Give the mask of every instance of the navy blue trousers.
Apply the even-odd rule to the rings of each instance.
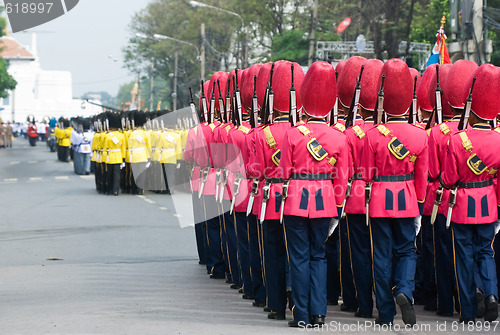
[[[250,269],[249,243],[248,226],[247,217],[245,212],[234,212],[236,224],[237,232],[237,236],[238,256],[240,268],[241,280],[242,285],[244,293],[250,296],[253,296],[253,290],[252,279]]]
[[[492,244],[494,237],[494,224],[459,224],[452,222],[451,225],[454,249],[455,269],[461,309],[461,318],[476,318],[477,304],[475,295],[476,291],[476,286],[475,277],[473,269],[477,266],[480,279],[483,285],[483,290],[485,297],[498,294],[495,262],[493,252]]]
[[[373,305],[373,277],[372,268],[371,249],[370,230],[366,223],[366,215],[362,214],[347,214],[347,224],[349,233],[352,267],[354,281],[356,292],[356,297],[359,313],[365,316],[372,315]]]
[[[339,297],[341,293],[340,274],[339,269],[340,258],[339,245],[339,228],[337,227],[333,233],[328,239],[325,244],[325,254],[327,261],[327,298],[329,302],[333,304],[337,304]]]
[[[327,308],[326,293],[326,286],[327,264],[325,254],[325,243],[327,239],[330,221],[330,218],[323,218],[311,219],[302,217],[290,216],[286,216],[284,221],[291,276],[292,293],[295,305],[292,312],[295,321],[309,323],[311,315],[326,315]]]
[[[252,281],[253,290],[255,302],[260,303],[266,303],[266,292],[264,284],[262,265],[261,238],[261,228],[256,215],[251,214],[247,217],[248,221],[249,249],[249,258],[251,271]]]
[[[453,314],[454,310],[454,305],[453,301],[456,288],[456,282],[455,277],[450,275],[450,274],[454,273],[453,250],[453,242],[451,229],[446,229],[446,216],[439,213],[434,224],[435,248],[435,256],[436,278],[438,301],[438,312],[448,314]]]
[[[437,299],[436,277],[434,240],[434,235],[433,226],[430,221],[431,217],[429,216],[422,216],[422,225],[420,234],[421,242],[421,266],[422,274],[421,293],[423,301],[426,307],[433,309],[436,309]]]
[[[263,231],[264,261],[266,277],[267,301],[267,305],[270,310],[277,311],[285,311],[287,302],[286,291],[286,258],[287,258],[283,226],[280,222],[280,220],[265,220],[262,226]]]
[[[238,260],[237,239],[236,224],[235,226],[234,212],[232,216],[229,211],[230,207],[230,202],[227,200],[223,200],[221,207],[223,214],[221,217],[223,219],[225,231],[226,243],[226,250],[227,264],[229,272],[228,278],[235,284],[241,287],[241,279]]]
[[[196,242],[199,259],[200,262],[206,264],[206,257],[205,259],[206,251],[205,252],[206,245],[206,240],[204,234],[203,236],[203,231],[202,227],[205,222],[201,199],[198,198],[197,192],[193,192],[192,194],[193,216],[194,214],[195,232]]]
[[[340,240],[340,266],[341,284],[343,303],[345,307],[357,310],[356,292],[354,284],[354,280],[352,271],[351,256],[350,246],[349,239],[349,233],[347,225],[347,221],[345,217],[344,219],[340,220],[339,226]]]
[[[373,256],[373,264],[376,300],[379,320],[388,322],[392,322],[396,311],[394,297],[400,293],[404,293],[411,301],[414,288],[414,279],[416,264],[416,256],[414,218],[371,218],[370,228],[372,234]]]
[[[498,293],[497,297],[500,297],[500,279],[499,281],[500,275],[500,231],[496,236],[495,238],[494,245],[495,259],[496,263],[497,283],[498,289]]]
[[[221,230],[220,216],[206,215],[206,225],[208,241],[207,244],[207,263],[210,267],[210,272],[217,278],[224,278],[226,269],[222,251]],[[202,196],[204,200],[205,214],[209,208],[217,208],[217,204],[213,195]]]

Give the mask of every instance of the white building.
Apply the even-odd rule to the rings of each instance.
[[[24,122],[28,115],[34,115],[36,120],[40,120],[45,116],[58,118],[62,116],[68,118],[75,116],[91,116],[102,112],[102,108],[96,106],[79,99],[73,99],[72,92],[72,77],[70,71],[46,71],[42,70],[37,54],[36,45],[36,37],[33,33],[31,48],[23,47],[12,36],[5,36],[0,39],[0,56],[8,62],[8,71],[17,82],[16,89],[10,92],[8,98],[0,99],[0,118],[4,121]],[[99,101],[92,101],[99,104]]]

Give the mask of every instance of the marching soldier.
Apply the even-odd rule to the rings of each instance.
[[[146,177],[146,170],[150,163],[150,154],[151,150],[150,141],[150,136],[144,128],[146,124],[147,117],[145,112],[136,111],[133,116],[135,128],[128,136],[126,147],[129,157],[131,165],[131,176],[132,194],[143,194],[143,189],[146,185],[147,180]]]
[[[273,97],[272,104],[269,97],[267,108],[272,119],[271,123],[264,126],[256,139],[256,158],[255,163],[260,182],[264,185],[262,203],[258,219],[262,226],[263,238],[264,261],[267,295],[267,305],[270,310],[267,318],[281,320],[285,319],[285,313],[287,300],[286,291],[286,252],[283,227],[281,221],[281,203],[283,199],[283,185],[282,172],[279,166],[283,139],[287,130],[290,129],[289,115],[290,111],[290,86],[295,85],[301,87],[304,76],[299,64],[286,61],[279,61],[274,64],[273,78],[269,80],[273,83],[269,95]],[[300,98],[291,103],[296,105],[292,113],[301,108]],[[300,89],[294,92],[300,95]]]
[[[497,293],[498,293],[492,245],[495,234],[495,227],[499,227],[498,195],[500,190],[494,186],[493,179],[500,166],[500,158],[493,148],[500,146],[500,135],[492,130],[487,122],[496,118],[500,111],[496,97],[500,96],[500,69],[490,64],[482,64],[470,77],[462,93],[462,103],[468,97],[463,118],[464,127],[468,123],[470,127],[451,136],[442,176],[444,187],[457,187],[453,192],[457,199],[450,199],[447,223],[451,221],[456,278],[458,285],[461,310],[460,321],[466,323],[475,321],[477,309],[476,288],[473,269],[477,266],[484,289],[485,321],[491,322],[497,319],[498,315]]]
[[[367,132],[362,158],[363,179],[371,186],[367,186],[367,213],[369,217],[372,240],[374,280],[378,313],[377,324],[392,324],[396,311],[393,297],[401,308],[404,324],[415,325],[416,319],[412,304],[412,293],[414,289],[414,280],[416,261],[414,240],[419,229],[419,222],[426,190],[428,165],[427,134],[421,129],[409,124],[403,116],[408,110],[412,102],[413,81],[407,65],[401,59],[390,59],[383,65],[379,85],[385,76],[383,109],[388,116],[388,123],[378,125]]]
[[[359,113],[352,111],[358,109],[359,97],[359,84],[361,69],[363,64],[367,59],[359,56],[354,56],[348,60],[338,76],[338,93],[339,107],[345,117],[345,121],[342,125],[340,121],[333,126],[338,130],[345,133],[347,127],[357,126],[356,130],[364,125]],[[343,311],[357,312],[358,307],[356,297],[356,290],[354,285],[351,258],[351,253],[349,245],[348,224],[346,218],[340,218],[339,228],[340,254],[340,273],[343,304],[339,307]],[[348,138],[353,135],[352,129]],[[351,119],[347,119],[350,115]]]
[[[293,320],[288,323],[292,327],[304,326],[308,324],[324,325],[327,307],[326,294],[326,273],[325,242],[328,237],[331,218],[338,216],[337,208],[342,204],[345,194],[347,179],[346,171],[348,163],[346,136],[330,128],[323,119],[329,114],[335,104],[336,90],[335,70],[329,63],[318,61],[311,66],[304,78],[300,95],[304,110],[309,117],[307,123],[290,129],[285,135],[279,168],[283,170],[283,180],[289,180],[288,195],[284,208],[284,225],[291,272],[291,281],[294,304],[293,313]]]
[[[365,191],[365,184],[362,179],[360,164],[362,151],[366,138],[366,132],[373,127],[373,116],[376,106],[379,88],[377,85],[383,65],[383,61],[373,59],[363,62],[364,71],[360,80],[359,115],[365,120],[356,122],[354,126],[348,128],[345,132],[349,149],[350,163],[350,192],[346,196],[344,211],[347,215],[346,226],[349,245],[349,253],[351,257],[351,262],[357,308],[355,317],[372,318],[373,301],[372,297],[373,287],[373,279],[371,258],[370,237],[369,227],[366,226],[366,211],[364,199]]]
[[[446,229],[446,217],[450,192],[439,185],[439,177],[445,162],[448,145],[451,136],[458,131],[460,116],[464,107],[462,101],[462,91],[468,79],[478,66],[472,61],[460,60],[449,66],[448,76],[444,76],[448,68],[443,64],[439,69],[439,77],[443,90],[442,96],[443,102],[443,116],[449,120],[432,128],[429,140],[429,183],[430,192],[426,200],[433,203],[433,213],[430,224],[432,229],[429,235],[434,236],[433,244],[434,249],[437,295],[437,314],[443,316],[453,316],[453,298],[457,291],[455,278],[448,275],[454,272],[453,263],[453,248],[451,230]],[[431,92],[434,96],[428,95],[431,101],[435,102],[435,93]],[[432,82],[436,83],[436,75]],[[424,220],[421,228],[424,230]],[[429,92],[434,91],[431,86]],[[456,300],[455,305],[460,304]]]
[[[109,131],[102,138],[104,139],[103,144],[103,160],[106,166],[106,180],[107,184],[106,191],[108,195],[112,194],[116,196],[118,195],[120,187],[120,170],[124,165],[124,160],[126,152],[126,148],[125,138],[122,132],[119,130],[121,125],[121,119],[119,113],[108,112],[106,121],[109,126]]]

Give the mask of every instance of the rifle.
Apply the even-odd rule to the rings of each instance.
[[[383,88],[385,79],[385,75],[382,75],[381,86],[378,95],[377,103],[376,103],[374,119],[374,124],[381,124],[384,118],[384,107],[383,109],[384,95]]]
[[[472,94],[476,79],[476,76],[474,76],[472,82],[471,88],[469,90],[469,94],[466,101],[466,105],[463,112],[459,123],[458,130],[463,130],[467,128],[468,121],[470,114],[471,107],[472,101]]]
[[[202,109],[204,117],[204,121],[210,123],[210,121],[208,117],[208,110],[206,98],[205,91],[204,93],[203,81],[201,81],[201,97]]]
[[[219,105],[219,109],[221,118],[224,123],[226,123],[229,121],[226,119],[225,112],[224,114],[225,109],[224,102],[220,85],[220,83],[219,79],[217,79],[217,83],[218,87],[219,95],[218,101]]]
[[[190,106],[192,114],[192,117],[195,123],[200,123],[198,112],[197,113],[196,108],[193,97],[192,89],[193,88],[189,87],[190,97]]]
[[[212,95],[210,101],[210,123],[213,123],[215,120],[215,84],[215,80],[212,85]]]
[[[439,72],[439,65],[436,65],[436,76],[437,80],[436,85],[436,92],[435,90],[436,98],[435,105],[433,109],[433,111],[426,126],[426,130],[431,128],[434,124],[438,124],[442,123],[442,92],[440,87]]]
[[[252,128],[254,128],[258,127],[258,101],[256,91],[257,77],[255,74],[254,79],[253,93],[252,100],[252,119],[251,117],[252,125],[251,123]]]
[[[225,102],[226,100],[225,107],[225,118],[227,122],[231,122],[230,118],[231,116],[231,99],[230,90],[231,80],[228,76],[227,84],[227,88]]]
[[[359,102],[360,92],[360,84],[364,67],[362,64],[359,77],[358,76],[355,89],[355,93],[353,96],[350,107],[346,122],[345,127],[348,128],[354,125],[356,120]]]
[[[269,91],[268,89],[267,100],[267,106],[266,104],[264,108],[265,110],[265,117],[263,121],[265,125],[266,124],[272,123],[273,118],[274,98],[274,94],[272,88],[272,81],[274,69],[274,62],[271,67],[270,73],[270,77],[268,85]]]
[[[335,104],[331,112],[330,119],[330,127],[338,122],[338,96],[336,96],[336,99]],[[336,69],[335,73],[336,81],[338,78],[338,72]]]
[[[408,123],[415,125],[417,122],[417,98],[416,91],[417,79],[418,79],[416,75],[414,78],[414,82],[413,97],[412,104],[410,108]]]
[[[297,119],[297,114],[296,116],[297,110],[296,89],[294,85],[294,65],[292,62],[291,67],[291,86],[290,90],[289,109],[289,122],[291,123],[292,127],[296,125]]]
[[[235,96],[236,104],[235,109],[237,112],[237,117],[238,115],[237,122],[237,126],[241,125],[243,121],[242,118],[242,109],[241,96],[241,92],[238,85],[238,69],[235,69]]]

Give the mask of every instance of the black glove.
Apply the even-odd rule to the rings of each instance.
[[[337,214],[337,216],[339,220],[342,218],[340,217],[342,213],[342,207],[337,207],[338,216]]]
[[[424,202],[420,203],[420,201],[418,204],[420,216],[424,215],[423,214],[424,208]]]

